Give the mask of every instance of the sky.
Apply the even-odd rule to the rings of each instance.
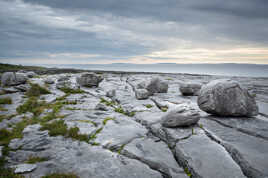
[[[27,64],[87,64],[128,63],[148,64],[153,63],[243,63],[268,64],[268,0],[263,0],[0,0],[0,63]]]

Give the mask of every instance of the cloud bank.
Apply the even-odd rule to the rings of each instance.
[[[78,0],[74,1],[66,0],[0,0],[0,62],[17,63],[34,63],[38,64],[45,63],[115,63],[119,62],[138,63],[153,63],[166,62],[183,63],[220,63],[224,62],[251,63],[268,64],[268,0],[227,0],[223,1],[217,0],[204,0],[200,1],[192,0],[137,0],[133,1],[127,0],[104,0],[92,1]]]

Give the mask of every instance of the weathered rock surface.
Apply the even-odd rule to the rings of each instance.
[[[25,173],[33,171],[35,169],[36,169],[37,166],[34,164],[20,164],[13,167],[15,168],[14,173]]]
[[[141,100],[148,99],[150,95],[151,94],[147,91],[149,90],[143,89],[136,89],[135,91],[135,95],[138,100]]]
[[[203,86],[201,90],[198,99],[198,104],[201,109],[206,112],[217,115],[224,116],[254,116],[258,115],[258,107],[253,96],[250,95],[248,91],[244,88],[237,82],[232,80],[226,79],[219,80],[215,80]]]
[[[20,73],[6,72],[2,74],[1,79],[1,85],[4,86],[12,86],[21,84],[25,84],[27,80],[27,78],[24,74]]]
[[[198,177],[202,177],[211,178],[215,177],[220,178],[225,178],[229,176],[239,178],[245,177],[242,172],[240,168],[228,153],[225,149],[215,142],[209,139],[203,131],[197,128],[195,128],[192,136],[187,139],[180,141],[176,144],[175,151],[175,155],[177,159],[181,164],[186,166],[189,170],[193,170],[193,176]]]
[[[49,84],[54,84],[56,82],[51,78],[46,78],[44,81],[44,83]]]
[[[149,94],[160,93],[167,93],[168,89],[168,83],[158,78],[155,78],[151,79],[151,80],[146,87],[146,89],[151,93]]]
[[[178,108],[171,110],[165,115],[162,118],[162,125],[165,127],[183,127],[192,125],[196,124],[199,120],[200,119],[200,115],[199,112],[194,109],[192,109],[186,110],[188,109],[178,107]]]
[[[24,91],[11,87],[0,89],[7,89],[16,93],[0,95],[0,98],[8,97],[12,98],[12,104],[1,104],[0,129],[4,128],[11,132],[15,130],[17,132],[24,128],[21,137],[10,141],[8,155],[4,155],[7,167],[13,167],[24,164],[31,157],[45,157],[46,161],[35,163],[36,168],[28,172],[21,171],[23,176],[40,178],[45,175],[56,172],[61,173],[73,173],[82,178],[95,177],[99,178],[118,177],[127,178],[145,177],[185,178],[190,175],[194,178],[237,177],[262,178],[267,177],[268,124],[268,113],[266,108],[268,101],[268,79],[262,78],[235,77],[231,78],[238,81],[252,93],[257,95],[255,99],[260,108],[260,115],[251,118],[247,116],[237,117],[210,115],[200,109],[197,103],[197,96],[183,96],[178,93],[178,86],[186,81],[193,83],[205,83],[224,77],[218,76],[210,76],[179,74],[154,74],[102,73],[104,80],[95,87],[79,87],[86,92],[69,94],[57,89],[57,83],[52,83],[47,86],[51,94],[39,96],[40,101],[46,101],[51,108],[45,108],[40,116],[34,116],[30,113],[16,115],[16,108],[27,100]],[[140,82],[152,78],[156,78],[168,84],[168,89],[166,93],[155,93],[147,99],[137,100],[136,91]],[[75,133],[72,139],[70,135],[50,136],[48,130],[39,130],[45,121],[44,116],[56,116],[46,123],[63,120],[69,130],[74,127],[78,129],[78,134],[83,134],[82,141],[77,138]],[[76,78],[82,74],[57,74],[30,78],[30,82],[44,85],[46,79],[51,78],[59,83],[64,82],[68,88],[78,88]],[[172,127],[165,127],[162,119],[171,113]],[[199,120],[197,124],[193,124],[189,116]],[[145,90],[150,80],[147,80],[141,88]],[[25,115],[29,118],[20,123]],[[53,114],[55,108],[60,111]]]
[[[181,85],[180,83],[180,87],[179,89],[182,94],[182,95],[189,96],[198,96],[200,90],[202,85],[198,83],[182,83]]]
[[[102,76],[91,73],[87,73],[83,74],[79,77],[76,78],[77,83],[81,85],[81,86],[90,87],[98,87],[99,83],[103,80],[103,77]]]
[[[32,78],[38,75],[34,72],[32,71],[28,71],[30,72],[26,72],[25,74],[28,78]]]

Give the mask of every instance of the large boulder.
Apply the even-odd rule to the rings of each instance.
[[[97,75],[93,73],[85,73],[83,74],[79,77],[76,78],[77,83],[82,86],[87,87],[98,87],[99,83],[103,80],[103,77],[99,75]]]
[[[182,83],[184,84],[180,84],[180,88],[179,88],[181,93],[183,94],[181,95],[188,96],[198,96],[199,92],[201,88],[201,84],[197,83]]]
[[[159,79],[160,78],[153,78],[146,87],[146,88],[152,96],[155,93],[167,93],[168,89],[168,83]]]
[[[27,82],[27,78],[24,74],[20,73],[8,72],[4,72],[6,73],[2,74],[1,79],[1,84],[3,87],[8,86],[14,86],[22,84],[25,84]]]
[[[203,86],[200,91],[198,99],[198,105],[200,109],[208,113],[209,113],[221,116],[254,116],[258,115],[258,107],[255,100],[253,96],[251,96],[247,90],[237,82],[229,79],[218,79],[220,80],[215,80]]]
[[[197,123],[200,119],[200,115],[198,111],[194,109],[188,109],[179,107],[170,111],[161,118],[162,122],[162,125],[165,127],[184,127],[193,125]]]
[[[149,98],[150,94],[148,91],[149,90],[143,89],[136,89],[135,91],[135,95],[138,100],[144,100]]]

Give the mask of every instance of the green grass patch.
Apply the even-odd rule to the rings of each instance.
[[[167,112],[168,108],[167,106],[163,106],[162,108],[161,106],[161,111],[163,112]]]
[[[35,164],[35,163],[48,161],[49,159],[45,157],[41,157],[35,156],[37,157],[31,156],[28,158],[29,159],[24,162],[30,164]]]
[[[68,93],[60,97],[58,97],[57,96],[56,101],[60,101],[65,100],[69,95],[70,97],[70,93]]]
[[[12,99],[9,97],[3,97],[5,98],[0,98],[0,104],[12,104]]]
[[[47,123],[43,124],[42,128],[39,130],[48,130],[50,136],[57,136],[61,135],[67,138],[72,138],[76,140],[88,142],[89,140],[89,136],[84,134],[79,134],[79,128],[77,127],[75,127],[68,129],[67,125],[65,124],[63,120],[58,120],[51,123]]]
[[[101,101],[99,101],[107,106],[112,106],[117,104],[113,101],[109,101],[103,98],[100,98]]]
[[[47,176],[43,176],[40,178],[78,178],[80,177],[72,173],[52,173],[54,174],[45,175]]]
[[[7,111],[9,110],[0,106],[0,111]]]
[[[29,112],[33,113],[35,116],[39,116],[48,105],[47,104],[45,101],[38,101],[38,98],[36,97],[30,97],[25,103],[19,106],[18,106],[16,110],[18,114],[21,114]]]
[[[109,120],[116,120],[113,118],[107,117],[103,120],[102,124],[103,122],[103,125],[106,125]]]
[[[184,168],[184,172],[186,173],[188,177],[192,178],[192,175],[188,168],[186,168],[188,167]]]
[[[154,106],[150,104],[148,104],[144,106],[146,106],[146,108],[152,108]]]
[[[116,108],[115,107],[114,111],[125,115],[131,117],[135,116],[135,112],[134,111],[130,112],[123,111],[125,110],[120,106]]]
[[[69,94],[78,94],[85,93],[85,91],[80,89],[81,88],[75,89],[73,89],[68,87],[64,87],[60,89],[62,91]]]
[[[1,167],[3,168],[0,167],[0,178],[26,178],[24,176],[19,174],[15,174],[12,169],[5,168]]]
[[[26,93],[27,96],[30,97],[39,97],[41,95],[48,94],[52,93],[47,89],[46,88],[39,86],[41,85],[36,84],[32,84],[31,82],[30,86],[31,84],[31,87]]]
[[[90,136],[89,140],[95,140],[96,139],[98,134],[102,131],[103,128],[102,127],[98,129],[97,129],[95,133],[91,135]]]

